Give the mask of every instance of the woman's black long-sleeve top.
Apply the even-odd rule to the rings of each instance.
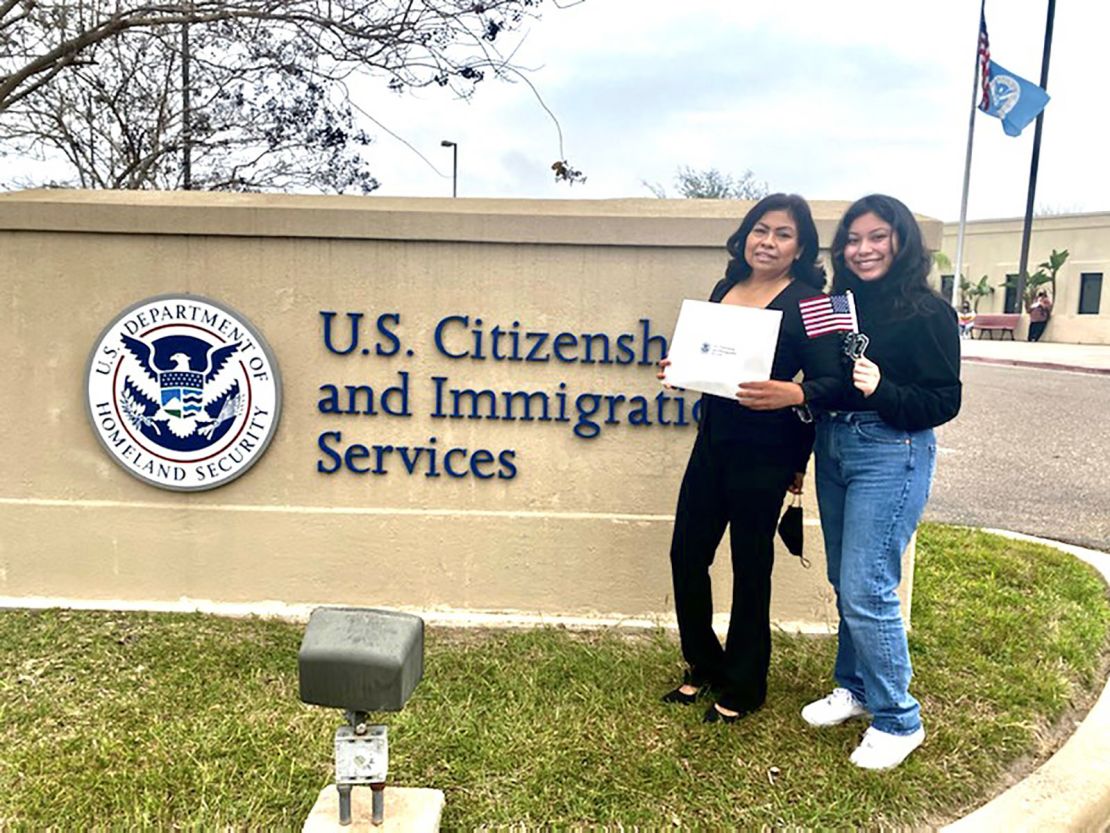
[[[787,461],[798,472],[804,471],[814,443],[814,429],[812,423],[803,423],[792,407],[769,411],[748,409],[736,400],[706,394],[702,396],[699,429],[711,443],[742,443],[747,446],[746,453],[765,461]],[[772,380],[793,381],[800,369],[805,375],[801,384],[806,400],[828,400],[841,387],[838,340],[826,337],[810,340],[804,332],[798,301],[820,294],[813,287],[795,280],[782,290],[765,308],[783,312],[771,375]],[[736,282],[726,278],[717,283],[708,299],[719,303]]]
[[[879,367],[880,381],[872,396],[866,397],[852,384],[850,363],[844,366],[844,383],[830,395],[825,391],[808,398],[814,406],[827,410],[876,411],[884,421],[896,428],[912,431],[935,427],[951,420],[960,410],[961,398],[959,330],[955,310],[937,295],[922,292],[905,312],[896,312],[889,288],[880,281],[872,283],[851,279],[850,284],[855,298],[860,331],[868,336],[870,342],[864,355]]]

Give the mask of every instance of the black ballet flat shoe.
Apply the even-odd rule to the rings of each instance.
[[[732,715],[727,715],[721,712],[716,708],[716,704],[712,704],[708,709],[703,719],[703,722],[709,724],[720,722],[730,724],[735,722],[751,713],[750,711],[740,711],[736,714]]]
[[[709,724],[720,722],[730,724],[738,720],[741,715],[726,715],[720,712],[714,704],[709,707],[704,716],[703,722]]]
[[[681,691],[681,686],[674,689],[663,695],[661,699],[663,703],[673,703],[685,705],[692,705],[708,691],[708,685],[699,686],[696,692],[689,694]]]
[[[662,702],[685,705],[691,705],[711,691],[713,685],[711,679],[701,675],[697,676],[688,668],[684,670],[682,684],[678,687],[668,692],[661,697]],[[681,691],[681,686],[691,686],[697,688],[694,693],[688,694]]]

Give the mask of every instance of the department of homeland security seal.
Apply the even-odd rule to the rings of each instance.
[[[88,410],[94,432],[111,457],[130,474],[152,485],[175,490],[202,490],[224,485],[247,471],[262,456],[277,426],[281,404],[280,376],[271,351],[259,332],[243,316],[212,300],[192,295],[166,295],[146,299],[124,310],[106,327],[91,351],[86,373]]]

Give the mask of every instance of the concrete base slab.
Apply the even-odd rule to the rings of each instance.
[[[387,786],[384,792],[384,823],[379,826],[372,826],[372,790],[368,787],[353,787],[351,803],[351,825],[345,826],[339,825],[339,801],[337,788],[332,784],[323,789],[302,828],[303,833],[388,833],[404,831],[414,833],[434,832],[439,830],[445,796],[441,790]]]

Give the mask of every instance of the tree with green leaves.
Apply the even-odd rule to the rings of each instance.
[[[978,313],[978,305],[981,299],[995,293],[995,286],[990,285],[989,278],[987,274],[982,275],[978,282],[972,283],[961,274],[960,279],[960,289],[962,298],[971,300],[973,311]]]
[[[1052,298],[1055,299],[1057,290],[1057,276],[1059,271],[1067,260],[1070,254],[1068,250],[1058,251],[1053,249],[1049,257],[1049,259],[1039,264],[1038,274],[1046,273],[1051,287]]]
[[[724,199],[757,200],[767,195],[769,191],[767,183],[756,180],[752,170],[746,170],[738,176],[723,173],[716,168],[695,169],[685,165],[677,170],[674,180],[674,185],[681,197],[695,199]],[[667,198],[668,194],[661,184],[644,182],[643,183],[657,198]]]
[[[1023,301],[1023,308],[1028,310],[1036,297],[1037,293],[1046,284],[1050,285],[1052,299],[1055,300],[1057,293],[1057,274],[1067,260],[1070,254],[1068,250],[1058,251],[1053,249],[1048,259],[1038,265],[1038,270],[1026,278]],[[1017,287],[1017,276],[1007,276],[1006,280],[999,286],[1009,289]]]

